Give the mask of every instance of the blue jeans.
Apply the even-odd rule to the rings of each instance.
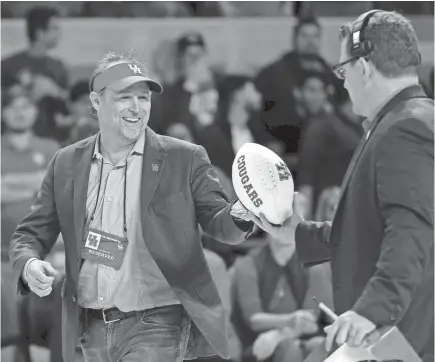
[[[190,322],[182,305],[172,305],[139,312],[125,319],[107,324],[104,321],[87,316],[85,328],[80,340],[82,350],[86,362],[179,362],[183,361],[190,331]]]

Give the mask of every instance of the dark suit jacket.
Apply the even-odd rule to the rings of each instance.
[[[365,137],[356,151],[343,181],[341,198],[331,228],[331,223],[302,222],[296,231],[296,246],[299,257],[304,263],[311,264],[331,260],[335,309],[338,314],[351,309],[378,325],[397,325],[416,351],[424,360],[433,361],[434,347],[434,201],[434,101],[426,98],[421,86],[412,86],[401,91],[381,109],[370,126],[369,138]]]
[[[231,205],[203,148],[186,142],[157,135],[148,127],[146,135],[143,163],[141,194],[140,192],[143,236],[149,251],[194,323],[193,329],[197,346],[205,346],[204,335],[215,351],[222,356],[227,356],[226,321],[222,304],[208,267],[201,245],[198,227],[198,221],[205,232],[217,239],[227,243],[240,243],[246,234],[235,224],[230,214]],[[61,232],[64,240],[66,256],[66,279],[62,287],[63,309],[63,354],[65,362],[72,361],[76,344],[82,329],[81,317],[82,309],[77,303],[77,287],[81,261],[79,247],[84,235],[85,209],[89,173],[96,135],[59,151],[50,164],[39,193],[30,213],[18,226],[12,238],[10,254],[19,291],[24,294],[30,292],[20,278],[24,265],[30,257],[45,258]],[[158,173],[152,170],[151,164],[160,164]],[[201,355],[205,351],[197,351]]]

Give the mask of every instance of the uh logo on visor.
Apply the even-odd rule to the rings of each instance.
[[[142,76],[142,72],[140,67],[139,67],[135,64],[128,64],[128,66],[134,74],[141,74]]]
[[[122,88],[123,84],[118,84],[119,81],[125,80],[127,86],[129,86],[136,82],[143,80],[147,82],[150,88],[150,90],[158,94],[162,93],[163,89],[159,83],[149,78],[146,65],[122,62],[111,66],[96,75],[92,82],[91,86],[93,91],[99,92],[109,85],[113,85],[118,91],[120,86]]]

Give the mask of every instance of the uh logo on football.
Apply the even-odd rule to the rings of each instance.
[[[280,164],[276,164],[276,168],[277,168],[280,181],[288,180],[291,175],[291,174],[286,164],[282,162],[278,163]]]

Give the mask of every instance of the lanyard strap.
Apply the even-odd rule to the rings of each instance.
[[[124,232],[127,233],[126,216],[126,199],[127,177],[127,156],[125,161],[124,180],[124,189],[123,210],[123,224]],[[101,165],[99,181],[96,202],[90,220],[91,223],[94,219],[94,218],[98,203],[102,180],[103,172],[103,158],[101,158]]]

